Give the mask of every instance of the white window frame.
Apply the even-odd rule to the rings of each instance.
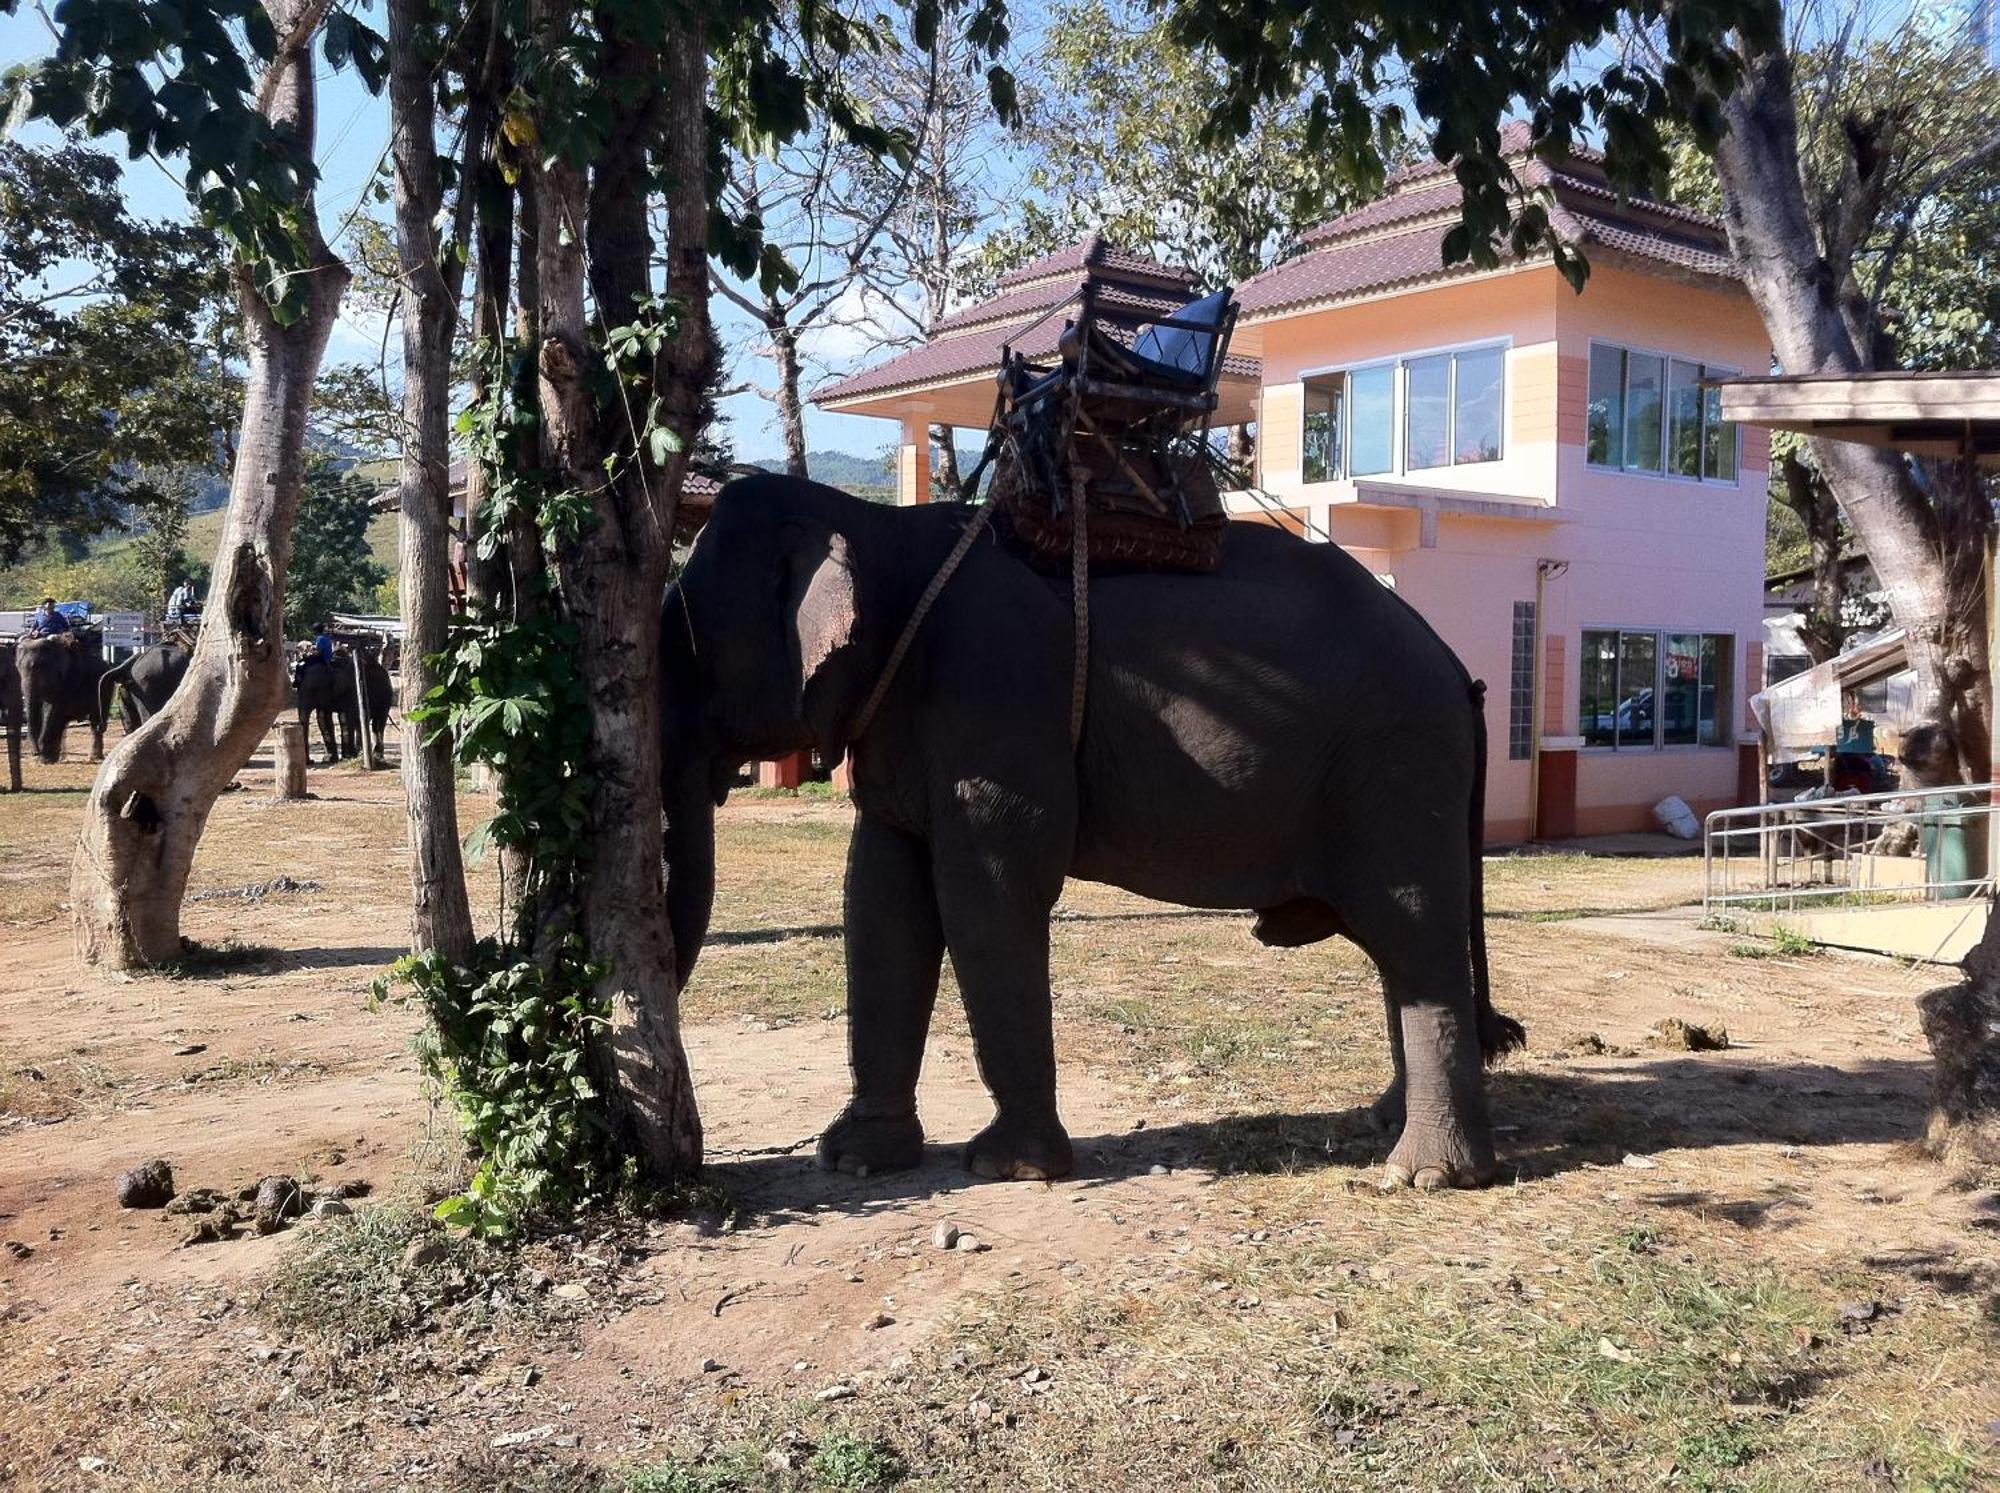
[[[1577,670],[1578,738],[1585,738],[1581,691],[1584,660],[1583,637],[1589,633],[1648,634],[1654,638],[1655,669],[1652,743],[1645,745],[1625,745],[1586,742],[1579,750],[1587,754],[1714,752],[1733,748],[1734,742],[1726,723],[1733,718],[1733,699],[1724,699],[1720,688],[1717,693],[1717,731],[1720,739],[1714,743],[1665,743],[1662,704],[1665,687],[1665,639],[1670,636],[1712,637],[1727,641],[1728,647],[1717,651],[1725,659],[1732,697],[1741,665],[1738,634],[1728,631],[1711,632],[1704,626],[1586,623],[1579,628],[1576,642]]]
[[[1588,470],[1633,478],[1728,489],[1740,487],[1742,478],[1742,424],[1734,423],[1734,476],[1728,479],[1676,474],[1668,471],[1671,421],[1671,370],[1673,362],[1694,363],[1701,379],[1738,376],[1740,369],[1710,364],[1697,355],[1593,336],[1587,339],[1585,375],[1585,435],[1583,446]],[[1589,458],[1589,369],[1597,349],[1601,347],[1622,353],[1661,358],[1661,470],[1657,472],[1631,466],[1602,464]],[[1621,383],[1621,442],[1622,446],[1624,388]]]
[[[1301,414],[1297,454],[1301,484],[1310,488],[1348,481],[1427,475],[1467,467],[1491,467],[1507,460],[1514,393],[1510,355],[1515,342],[1511,334],[1433,346],[1358,361],[1334,363],[1302,369],[1297,376],[1301,392]],[[1497,348],[1502,354],[1502,376],[1499,455],[1489,461],[1454,463],[1412,470],[1407,466],[1408,363],[1430,357]],[[1387,471],[1356,475],[1351,471],[1353,399],[1344,390],[1338,436],[1342,470],[1336,475],[1314,481],[1305,480],[1305,394],[1308,381],[1335,375],[1344,376],[1385,367],[1391,369],[1391,464]],[[1457,365],[1453,356],[1447,390],[1448,429],[1455,430]]]

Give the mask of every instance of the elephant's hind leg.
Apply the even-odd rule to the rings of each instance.
[[[940,978],[944,941],[932,882],[929,847],[865,814],[857,820],[847,860],[845,922],[852,1099],[820,1139],[817,1155],[822,1168],[864,1174],[911,1168],[920,1163],[924,1136],[916,1107],[916,1087]]]

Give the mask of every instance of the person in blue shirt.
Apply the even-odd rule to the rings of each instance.
[[[331,665],[334,657],[334,642],[323,623],[315,624],[313,644],[314,657],[321,663]]]
[[[59,610],[53,597],[45,597],[30,622],[30,630],[39,636],[52,636],[68,632],[70,628],[69,619]]]

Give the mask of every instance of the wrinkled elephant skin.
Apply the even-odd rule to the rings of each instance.
[[[1480,883],[1485,737],[1483,693],[1422,618],[1345,552],[1257,524],[1232,525],[1222,566],[1210,574],[1102,570],[1091,579],[1087,707],[1080,746],[1070,744],[1073,641],[1068,578],[1031,568],[997,536],[982,536],[938,598],[863,735],[849,739],[899,635],[968,517],[960,505],[885,508],[797,479],[758,476],[729,485],[663,609],[661,696],[669,917],[682,971],[693,968],[713,896],[713,813],[739,765],[812,746],[829,758],[851,749],[857,817],[848,859],[845,928],[853,1099],[819,1142],[823,1165],[860,1174],[915,1165],[922,1147],[915,1088],[945,952],[949,951],[997,1116],[968,1146],[966,1164],[984,1177],[1036,1179],[1067,1174],[1074,1157],[1058,1112],[1049,981],[1049,917],[1067,875],[1193,907],[1255,910],[1258,939],[1290,947],[1343,934],[1368,952],[1383,975],[1395,1076],[1373,1112],[1399,1134],[1386,1160],[1389,1185],[1481,1186],[1496,1173],[1481,1060],[1520,1042],[1522,1030],[1488,1000]]]

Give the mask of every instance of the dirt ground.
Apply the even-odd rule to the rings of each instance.
[[[1074,883],[1057,911],[1055,973],[1064,1114],[1078,1142],[1080,1174],[1059,1184],[980,1183],[959,1169],[954,1151],[989,1115],[949,978],[923,1077],[931,1156],[917,1173],[859,1180],[816,1172],[809,1144],[845,1091],[839,895],[850,812],[840,800],[737,798],[721,816],[716,926],[684,1006],[715,1184],[676,1217],[608,1216],[511,1246],[481,1246],[431,1230],[422,1204],[455,1175],[457,1143],[419,1082],[413,1014],[367,996],[406,928],[405,839],[394,775],[315,769],[312,802],[273,803],[256,771],[219,804],[195,871],[185,931],[226,956],[178,977],[103,978],[74,963],[63,900],[88,765],[28,766],[31,789],[0,810],[0,1488],[772,1488],[1982,1488],[2000,1476],[2000,1193],[1920,1155],[1928,1073],[1913,998],[1943,972],[1846,956],[1801,957],[1698,922],[1699,862],[1541,854],[1488,862],[1495,1001],[1529,1025],[1530,1045],[1493,1075],[1504,1181],[1481,1194],[1383,1195],[1373,1185],[1386,1145],[1360,1112],[1387,1076],[1378,983],[1353,948],[1261,949],[1244,916],[1189,912]],[[235,1190],[271,1173],[348,1186],[354,1213],[218,1243],[183,1244],[197,1220],[117,1206],[116,1173],[161,1156],[181,1186]],[[1728,1030],[1726,1051],[1662,1050],[1648,1032],[1667,1016]]]

